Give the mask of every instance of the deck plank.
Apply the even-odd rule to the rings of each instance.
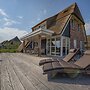
[[[13,90],[12,84],[11,84],[9,76],[7,70],[6,63],[7,62],[3,61],[1,62],[0,63],[1,63],[0,67],[1,71],[1,77],[0,75],[1,79],[1,84],[0,82],[1,86],[0,84],[1,87],[1,90]]]
[[[6,65],[7,63],[6,67],[7,65],[7,70],[10,76],[11,82],[14,89],[15,90],[25,90],[25,89],[21,83],[18,77],[14,71],[12,67],[9,62],[9,60],[6,60]]]
[[[13,61],[10,61],[12,65],[12,66],[14,69],[17,75],[25,88],[25,90],[38,90],[36,88],[29,80],[22,72],[14,63]]]
[[[23,73],[33,85],[33,86],[37,88],[37,90],[51,90],[46,86],[37,78],[36,78],[34,74],[32,74],[32,71],[31,73],[30,68],[26,68],[25,64],[19,63],[17,65],[16,60],[13,60],[13,62],[18,66],[16,67],[20,68]]]
[[[33,58],[31,61],[30,57],[31,57],[30,55],[29,58],[28,57],[27,59],[28,55],[27,56],[26,58],[26,54],[24,59],[24,55],[23,53],[21,56],[23,59],[23,60],[27,65],[25,66],[28,66],[32,68],[32,72],[34,72],[36,76],[39,76],[42,83],[43,81],[44,84],[48,83],[50,86],[48,87],[52,86],[53,87],[52,90],[54,88],[55,90],[55,85],[57,90],[58,90],[58,88],[62,90],[69,90],[67,89],[71,90],[74,89],[72,90],[76,89],[74,90],[78,89],[77,90],[83,89],[81,90],[89,90],[90,88],[90,78],[85,78],[81,77],[75,80],[76,79],[71,79],[70,81],[70,78],[66,78],[66,81],[64,78],[63,82],[68,82],[66,83],[59,83],[61,82],[59,78],[59,80],[56,80],[56,82],[50,82],[48,81],[47,83],[47,79],[46,76],[42,75],[42,72],[40,71],[42,71],[40,67],[35,63],[34,63],[37,59],[38,62],[38,57]],[[74,85],[73,83],[74,81]],[[32,61],[33,59],[33,62]]]
[[[38,81],[42,82],[45,86],[48,87],[50,90],[59,90],[60,88],[61,90],[65,90],[65,88],[68,89],[64,86],[61,87],[58,85],[54,83],[51,82],[48,82],[47,77],[42,74],[41,69],[40,67],[38,67],[38,65],[32,63],[30,64],[25,61],[23,59],[21,61],[20,56],[18,58],[16,58],[16,60],[14,60],[15,62],[19,66],[19,68],[21,68],[25,74],[26,73],[26,75],[30,76],[30,75],[33,76],[33,78],[35,78],[38,79]],[[19,61],[17,61],[19,59]],[[23,66],[24,66],[24,69]],[[23,57],[23,58],[25,58]],[[15,58],[14,58],[15,59]],[[39,70],[40,69],[40,70]],[[27,73],[28,72],[28,73]],[[32,74],[32,75],[31,74]]]
[[[83,78],[75,79],[70,80],[69,78],[63,78],[53,79],[50,81],[48,81],[47,76],[48,75],[43,75],[42,73],[42,69],[43,68],[39,67],[38,62],[39,64],[40,59],[42,59],[42,57],[36,57],[24,54],[18,53],[4,53],[0,54],[0,59],[4,60],[0,62],[0,67],[1,75],[0,73],[1,81],[1,90],[90,90],[90,77],[88,80],[88,78],[86,79],[85,77],[85,81]],[[79,83],[77,83],[77,81],[78,80],[80,83]],[[85,82],[85,84],[83,83],[82,82]],[[68,82],[70,81],[71,83]],[[84,80],[80,80],[82,79]]]

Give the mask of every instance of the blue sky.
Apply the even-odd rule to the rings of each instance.
[[[82,15],[86,24],[86,28],[87,34],[90,34],[90,7],[89,9],[90,5],[90,0],[0,0],[0,42],[7,39],[10,39],[16,36],[16,35],[20,37],[21,37],[26,34],[30,32],[31,32],[31,27],[33,27],[33,26],[46,18],[56,14],[70,5],[75,2],[77,3],[80,9]]]

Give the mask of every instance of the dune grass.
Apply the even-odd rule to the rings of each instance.
[[[14,49],[0,49],[0,53],[8,53],[6,52],[13,53],[14,53],[18,50]]]

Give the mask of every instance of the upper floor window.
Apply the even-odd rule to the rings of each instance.
[[[37,30],[41,28],[42,29],[46,29],[46,25],[45,24],[41,24],[43,25],[40,25],[34,28],[34,30]]]
[[[72,18],[71,23],[71,27],[73,30],[74,26],[74,20]]]
[[[44,29],[45,29],[45,24],[41,25],[41,28]]]
[[[80,24],[78,24],[78,31],[80,31],[81,27],[80,29]]]

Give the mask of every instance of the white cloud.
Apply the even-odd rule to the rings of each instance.
[[[0,15],[8,17],[8,15],[3,11],[5,10],[0,9]]]
[[[37,19],[37,21],[40,21],[41,20],[39,16]]]
[[[42,16],[46,14],[47,12],[47,10],[45,8],[44,10],[39,12],[37,16],[37,19],[35,20],[40,21],[42,17]]]
[[[5,17],[5,18],[2,19],[5,21],[4,26],[10,26],[14,24],[20,24],[20,22],[15,21],[11,19]]]
[[[40,21],[42,16],[42,12],[40,11],[37,15],[37,19],[35,20]]]
[[[0,28],[0,42],[1,42],[5,40],[9,40],[16,36],[20,37],[19,38],[27,34],[28,32],[24,30],[16,29],[18,28],[13,28],[3,27],[5,28]]]
[[[90,35],[90,22],[89,22],[85,24],[86,34],[89,35]]]
[[[11,19],[3,9],[0,9],[0,15],[5,17],[2,18],[2,20],[0,20],[1,24],[3,21],[4,25],[5,26],[10,26],[14,24],[20,24],[20,22],[16,21]],[[21,18],[20,19],[24,17],[20,16],[17,18]]]
[[[43,12],[45,15],[47,12],[47,10],[45,8]]]
[[[20,19],[23,19],[23,16],[16,16]]]

